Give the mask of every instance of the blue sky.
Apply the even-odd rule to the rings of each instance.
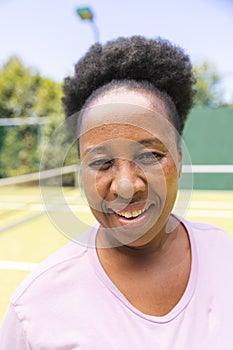
[[[135,34],[139,34],[149,37],[160,36],[166,38],[184,48],[186,52],[190,55],[193,62],[198,64],[204,60],[209,60],[213,62],[222,76],[226,100],[233,100],[233,50],[232,46],[233,28],[233,4],[232,0],[153,0],[138,1],[134,0],[119,0],[115,1],[105,0],[90,0],[86,2],[74,0],[0,0],[0,64],[7,60],[10,55],[17,54],[28,65],[38,68],[41,73],[58,81],[62,80],[67,75],[72,74],[74,64],[86,51],[94,41],[93,30],[88,22],[81,21],[74,11],[78,6],[88,5],[94,10],[96,23],[100,33],[100,40],[103,44],[108,40],[121,36],[129,36]]]

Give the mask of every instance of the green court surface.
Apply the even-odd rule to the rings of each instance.
[[[0,188],[0,276],[1,283],[0,300],[0,323],[5,313],[11,296],[15,289],[31,270],[40,262],[52,253],[70,241],[55,226],[51,221],[45,211],[41,199],[39,187],[18,187],[4,187]],[[200,221],[214,224],[224,229],[233,237],[233,191],[193,191],[188,210],[185,217],[193,221]],[[66,200],[71,206],[78,217],[86,223],[93,224],[94,220],[88,209],[83,202],[80,194],[78,190],[73,188],[65,188],[64,193]]]

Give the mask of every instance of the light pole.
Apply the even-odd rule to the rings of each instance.
[[[78,7],[76,10],[76,12],[81,19],[83,20],[87,20],[91,24],[94,35],[94,38],[95,42],[99,42],[99,31],[97,26],[94,20],[94,16],[93,12],[90,7]]]

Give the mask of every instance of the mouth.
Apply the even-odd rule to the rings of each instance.
[[[111,228],[119,229],[120,233],[122,229],[125,234],[130,234],[129,238],[136,237],[141,237],[145,233],[150,230],[156,220],[157,220],[156,209],[155,205],[150,203],[146,206],[139,208],[131,208],[129,207],[117,212],[113,211],[110,215],[110,219],[109,223]]]
[[[153,205],[154,204],[147,204],[149,205],[142,207],[144,208],[132,208],[130,211],[130,208],[127,208],[121,211],[110,208],[108,209],[108,213],[114,215],[114,216],[117,220],[118,221],[124,223],[129,222],[136,221],[144,217],[147,217],[148,211],[149,213],[151,209]]]
[[[149,208],[144,208],[142,209],[136,210],[129,212],[131,211],[119,212],[117,212],[119,213],[113,212],[117,215],[128,219],[133,218],[139,217],[141,215]]]

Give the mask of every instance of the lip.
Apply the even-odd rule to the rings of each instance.
[[[114,220],[115,225],[116,227],[127,226],[131,228],[136,227],[138,227],[147,223],[149,222],[155,209],[155,205],[153,204],[148,204],[146,210],[136,217],[126,218],[123,216],[119,215],[115,212],[110,213],[107,215],[110,215]],[[123,210],[125,213],[128,209],[129,210],[129,207]],[[133,207],[130,207],[130,212],[133,211],[132,208]],[[136,210],[140,210],[142,209],[138,209]],[[143,210],[145,208],[144,206]]]
[[[125,203],[116,203],[113,205],[108,207],[107,209],[108,213],[111,212],[115,212],[113,213],[117,214],[121,212],[131,212],[148,209],[148,207],[152,204],[145,201],[139,201],[141,202]]]

